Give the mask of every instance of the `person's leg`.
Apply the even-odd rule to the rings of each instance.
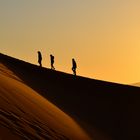
[[[74,69],[74,75],[76,75],[76,69]]]
[[[41,61],[38,61],[38,62],[40,66],[41,68],[42,66],[42,65]]]
[[[73,75],[74,74],[74,70],[72,66]]]
[[[52,62],[51,65],[51,69],[55,70],[53,69],[55,69]]]
[[[55,71],[55,68],[53,64],[55,63],[53,61],[52,66]]]

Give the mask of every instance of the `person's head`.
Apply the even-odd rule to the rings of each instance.
[[[39,50],[38,53],[41,53]]]
[[[72,61],[75,61],[74,57],[73,59],[72,57]]]

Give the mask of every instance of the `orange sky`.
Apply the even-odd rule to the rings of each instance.
[[[140,82],[140,54],[139,56],[140,48],[140,0],[115,0],[115,2],[112,0],[71,0],[67,1],[61,0],[23,0],[25,1],[17,0],[0,0],[0,51],[7,54],[24,60],[33,63],[37,64],[37,50],[41,51],[43,55],[43,63],[45,67],[50,67],[49,57],[50,53],[55,54],[55,66],[57,70],[72,73],[71,68],[71,58],[76,58],[78,67],[77,71],[79,75],[93,78],[122,83],[131,83]]]

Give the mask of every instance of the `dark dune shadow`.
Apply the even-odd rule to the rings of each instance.
[[[49,69],[39,67],[35,65],[30,64],[23,61],[0,54],[0,62],[6,66],[18,76],[26,84],[46,98],[68,114],[76,119],[84,127],[84,122],[91,130],[90,135],[94,135],[95,139],[100,140],[108,139],[117,140],[125,140],[140,139],[140,132],[139,134],[140,126],[140,88],[136,87],[118,84],[96,80],[75,76],[57,71],[53,71]],[[98,133],[96,137],[96,129],[99,133],[99,135],[102,135],[102,138],[99,138]]]

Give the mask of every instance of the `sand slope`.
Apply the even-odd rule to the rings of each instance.
[[[134,85],[132,86],[140,87],[140,83],[135,83],[131,85]]]
[[[75,140],[82,139],[84,140],[89,139],[86,135],[76,123],[67,115],[55,106],[48,101],[42,97],[36,92],[21,82],[23,81],[11,72],[13,71],[8,70],[4,65],[0,64],[0,140],[18,140],[22,139],[31,140],[64,140],[73,139]]]
[[[140,132],[139,134],[140,126],[140,88],[136,87],[118,84],[102,81],[80,77],[75,77],[72,75],[56,71],[54,71],[44,68],[40,68],[37,66],[6,56],[1,54],[0,57],[1,63],[10,69],[20,80],[39,93],[48,100],[50,101],[66,113],[77,121],[81,126],[93,139],[98,140],[125,140],[140,139]]]

